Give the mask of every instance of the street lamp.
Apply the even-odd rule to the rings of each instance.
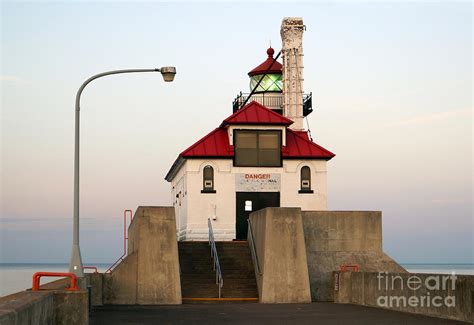
[[[73,273],[78,277],[84,277],[83,267],[82,262],[79,243],[79,137],[80,131],[80,97],[85,87],[92,81],[98,78],[110,75],[128,73],[153,72],[160,72],[165,82],[172,82],[176,73],[176,67],[163,67],[158,69],[137,69],[117,70],[105,72],[95,75],[85,81],[77,91],[75,103],[75,140],[74,163],[74,201],[73,224],[73,239],[71,257],[69,267],[69,272]]]

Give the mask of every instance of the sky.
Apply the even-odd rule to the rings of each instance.
[[[305,92],[313,92],[313,111],[308,120],[315,141],[338,155],[328,163],[328,205],[331,210],[381,210],[383,214],[384,251],[400,263],[474,263],[472,125],[472,2],[319,2],[313,3],[267,2],[253,3],[197,2],[24,2],[2,1],[1,6],[1,171],[0,262],[68,262],[72,237],[74,113],[74,96],[82,82],[96,73],[117,69],[177,66],[176,82],[164,84],[159,74],[130,74],[102,78],[91,83],[84,91],[81,104],[81,250],[84,263],[112,262],[121,255],[123,209],[135,209],[140,205],[171,205],[170,186],[163,178],[179,153],[214,128],[232,112],[231,102],[240,91],[249,92],[247,72],[266,59],[266,50],[270,43],[277,51],[281,46],[279,31],[282,18],[289,16],[303,17],[307,28],[303,39]]]

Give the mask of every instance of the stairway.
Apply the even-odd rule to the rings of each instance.
[[[212,260],[210,256],[210,247],[208,242],[178,242],[181,279],[181,283],[183,302],[210,301],[249,301],[256,302],[258,299],[258,293],[253,264],[248,242],[244,241],[235,242],[216,242],[216,245],[221,267],[224,283],[221,292],[222,299],[218,300],[218,287],[215,281],[216,278]]]

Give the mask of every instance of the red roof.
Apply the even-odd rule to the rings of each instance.
[[[283,125],[287,126],[292,124],[293,121],[254,101],[246,105],[224,120],[221,126],[224,126],[230,124],[242,124],[265,125]]]
[[[234,156],[234,147],[230,145],[227,128],[232,124],[277,125],[286,126],[286,146],[282,147],[282,155],[284,159],[322,159],[329,160],[336,155],[310,140],[306,131],[294,131],[287,127],[293,122],[256,102],[252,102],[223,121],[220,127],[212,131],[180,154],[166,176],[166,180],[171,181],[187,158],[221,158],[232,159]]]
[[[255,75],[266,73],[278,74],[282,74],[282,64],[277,61],[273,62],[274,61],[273,57],[274,51],[271,47],[267,50],[268,58],[262,63],[247,74],[251,77]]]
[[[229,146],[229,140],[226,128],[217,128],[188,148],[181,153],[180,156],[186,158],[195,157],[233,157],[233,146]]]
[[[288,128],[287,127],[286,138],[286,146],[282,151],[283,158],[299,158],[322,159],[329,159],[334,158],[335,154],[313,142],[303,135],[298,131],[294,131]]]
[[[186,158],[213,157],[232,158],[234,155],[234,150],[233,146],[229,145],[228,133],[226,128],[217,128],[198,141],[180,154],[181,157]],[[286,145],[282,150],[283,158],[294,158],[327,159],[334,158],[335,154],[308,139],[306,131],[295,131],[287,128],[286,137]]]
[[[299,131],[293,130],[293,132],[294,132],[300,136],[306,139],[306,140],[310,140],[309,133],[308,135],[308,131]]]

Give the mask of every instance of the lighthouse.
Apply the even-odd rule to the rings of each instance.
[[[327,210],[327,191],[326,187],[327,163],[335,154],[311,140],[303,126],[303,119],[312,112],[312,95],[303,93],[302,34],[305,26],[300,18],[284,18],[281,28],[282,48],[278,53],[271,47],[266,49],[266,60],[248,72],[250,88],[250,93],[240,92],[232,104],[232,114],[224,120],[213,130],[180,153],[165,177],[171,184],[171,194],[176,218],[178,239],[189,241],[207,240],[208,236],[208,223],[211,219],[216,240],[247,240],[247,223],[250,213],[268,207],[299,207],[303,210]],[[283,64],[278,61],[281,55]]]
[[[348,292],[362,282],[361,291],[365,290],[363,277],[352,277],[346,270],[362,271],[376,284],[375,275],[388,271],[399,274],[406,271],[382,251],[381,211],[330,211],[327,206],[327,166],[335,154],[314,141],[304,128],[303,120],[311,111],[311,95],[303,93],[302,35],[305,29],[301,18],[284,18],[281,29],[282,47],[268,48],[264,46],[254,49],[256,62],[249,62],[249,93],[239,92],[227,117],[185,149],[178,153],[165,178],[170,184],[172,206],[164,207],[141,206],[136,211],[129,228],[128,255],[112,266],[101,282],[93,281],[103,294],[103,303],[157,305],[201,301],[258,301],[262,303],[308,303],[312,301],[331,301],[354,302]],[[221,112],[227,107],[207,107]]]

